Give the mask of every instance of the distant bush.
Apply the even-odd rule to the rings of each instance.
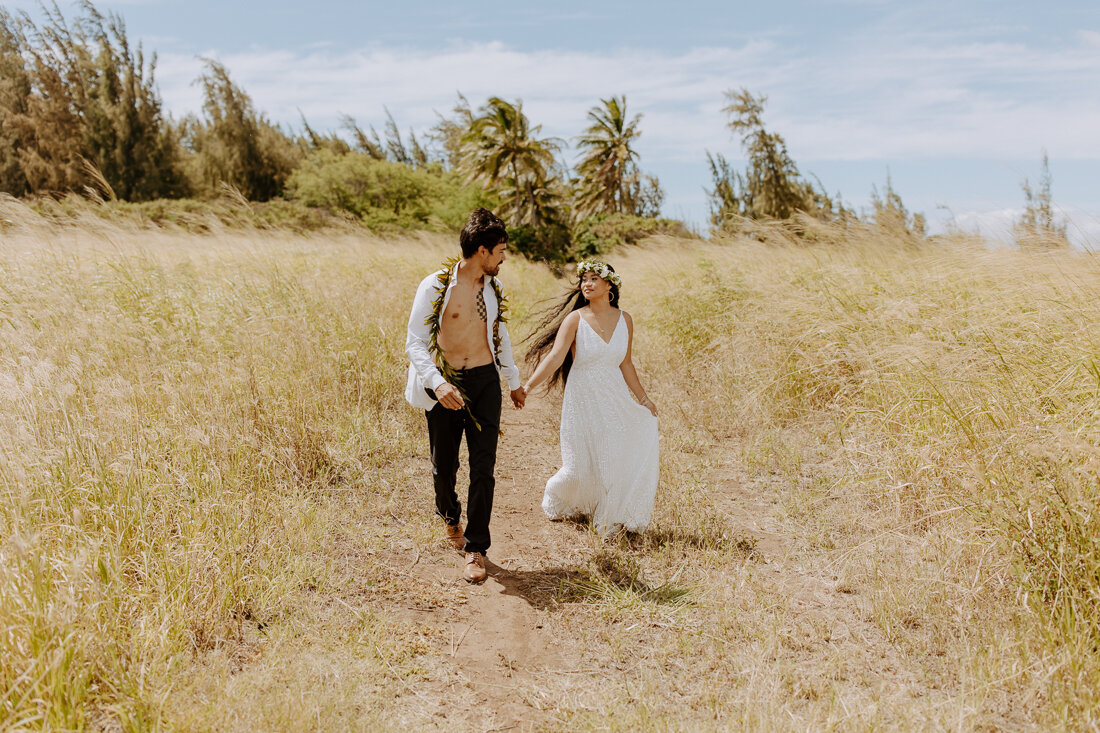
[[[415,169],[401,163],[375,159],[364,153],[339,154],[330,150],[320,150],[311,155],[289,178],[286,192],[290,198],[305,205],[350,213],[372,228],[426,228],[440,230],[457,230],[461,228],[470,210],[479,206],[492,206],[493,202],[480,188],[463,184],[458,175],[438,168]]]
[[[1024,249],[1043,250],[1069,247],[1066,224],[1056,216],[1051,194],[1051,185],[1052,181],[1046,151],[1042,155],[1041,172],[1038,189],[1034,189],[1026,177],[1021,185],[1026,200],[1024,214],[1015,224],[1014,231],[1017,244]]]
[[[524,225],[508,228],[511,249],[531,259],[557,264],[565,263],[570,259],[571,243],[570,231],[563,226],[554,224],[539,227]]]
[[[571,252],[574,257],[579,258],[601,255],[620,245],[627,244],[634,244],[649,236],[658,235],[666,235],[680,237],[692,237],[693,235],[681,221],[661,218],[644,217],[625,214],[604,214],[584,219],[574,226],[572,234],[572,245]]]
[[[900,196],[893,188],[891,179],[888,173],[884,191],[880,196],[877,186],[873,187],[871,200],[872,206],[870,221],[877,227],[912,241],[922,241],[927,235],[927,223],[922,213],[909,213]]]

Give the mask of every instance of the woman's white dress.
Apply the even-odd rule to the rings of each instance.
[[[629,344],[628,328],[622,312],[609,341],[605,343],[582,316],[575,336],[576,352],[564,392],[560,432],[562,467],[547,483],[542,506],[548,517],[555,519],[586,515],[601,534],[620,528],[640,532],[647,527],[651,518],[658,478],[659,453],[658,422],[648,409],[633,400],[620,368]]]

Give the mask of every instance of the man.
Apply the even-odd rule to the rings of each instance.
[[[411,405],[426,410],[437,512],[445,521],[447,539],[455,548],[465,550],[466,561],[463,576],[467,582],[480,583],[486,579],[485,556],[491,544],[489,525],[495,482],[494,473],[502,401],[500,377],[506,378],[514,406],[522,409],[525,399],[506,326],[501,318],[501,285],[495,277],[506,257],[508,237],[503,221],[485,208],[472,211],[460,235],[462,259],[425,278],[418,287],[407,328],[406,352],[411,360],[405,397]],[[466,435],[470,469],[466,530],[461,527],[461,506],[455,488],[462,434]]]

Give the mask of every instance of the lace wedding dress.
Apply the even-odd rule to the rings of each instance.
[[[627,351],[630,336],[622,312],[609,341],[605,342],[582,316],[576,334],[576,353],[564,392],[560,432],[562,467],[547,483],[542,506],[548,517],[555,519],[586,515],[601,534],[621,528],[639,532],[649,526],[658,479],[658,421],[647,409],[634,401],[619,367]]]

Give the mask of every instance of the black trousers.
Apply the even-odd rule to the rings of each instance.
[[[502,403],[500,378],[494,364],[457,371],[459,384],[465,393],[469,409],[450,410],[437,403],[427,416],[437,513],[450,525],[460,522],[462,508],[456,490],[456,477],[459,466],[459,453],[462,437],[465,432],[469,459],[470,479],[467,501],[467,525],[465,531],[465,551],[486,553],[491,543],[489,525],[495,486],[494,474]]]

